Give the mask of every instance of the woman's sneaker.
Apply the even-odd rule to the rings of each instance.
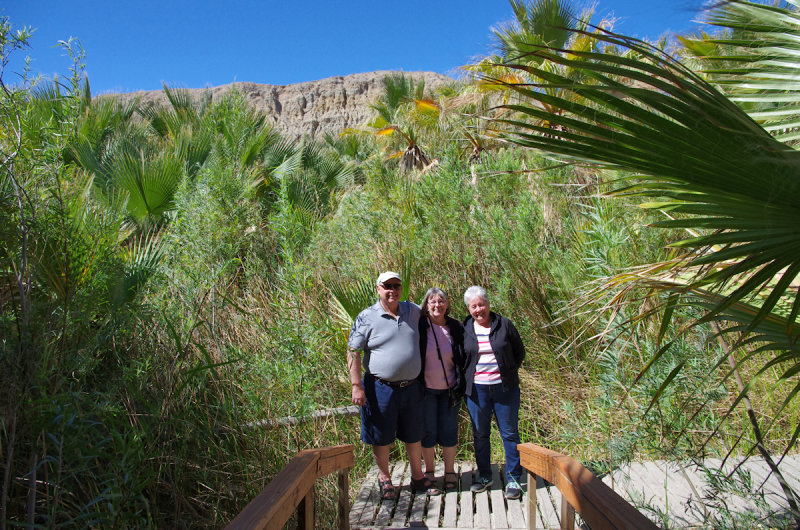
[[[491,487],[492,483],[491,478],[480,477],[470,486],[470,491],[474,493],[479,493],[484,491]]]
[[[507,483],[505,493],[505,498],[509,500],[514,500],[519,499],[522,495],[522,489],[520,484],[512,477]]]

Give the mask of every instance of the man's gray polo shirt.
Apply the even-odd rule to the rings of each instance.
[[[421,371],[421,360],[419,352],[419,338],[418,325],[421,313],[420,307],[409,301],[399,303],[397,320],[386,312],[379,300],[377,303],[362,311],[354,321],[348,342],[350,348],[364,351],[363,365],[366,371],[382,379],[393,381],[416,379]]]

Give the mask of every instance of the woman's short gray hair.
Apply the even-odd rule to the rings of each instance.
[[[447,308],[444,315],[448,315],[450,311],[450,304],[449,299],[447,295],[442,289],[435,287],[428,289],[421,303],[421,308],[424,315],[428,316],[429,314],[428,307],[427,309],[429,299],[434,296],[440,296],[447,304]]]
[[[487,291],[483,287],[477,286],[472,286],[467,288],[464,294],[464,301],[465,305],[469,305],[470,301],[475,297],[479,297],[483,298],[487,302],[489,302]]]

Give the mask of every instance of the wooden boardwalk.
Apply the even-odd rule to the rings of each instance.
[[[778,481],[761,458],[751,457],[734,472],[740,460],[726,463],[720,474],[720,459],[706,459],[704,470],[692,465],[681,467],[673,463],[658,461],[628,464],[602,477],[603,481],[662,528],[667,520],[671,528],[704,528],[715,527],[737,516],[746,515],[754,519],[733,525],[737,527],[754,523],[757,518],[765,528],[791,526],[784,524],[788,516],[788,505]],[[794,491],[800,495],[800,455],[788,455],[779,465],[782,474]],[[712,488],[717,476],[724,476],[732,473],[734,488]]]
[[[396,462],[391,471],[393,482],[399,493],[393,501],[381,501],[377,484],[377,468],[373,466],[364,482],[350,513],[351,529],[363,529],[419,527],[445,529],[468,528],[501,528],[526,529],[523,499],[507,501],[504,497],[505,474],[493,464],[493,484],[491,489],[479,494],[473,494],[469,491],[473,476],[473,467],[471,463],[456,463],[456,469],[459,479],[456,491],[429,497],[424,493],[413,495],[410,489],[410,472],[405,462]],[[436,473],[439,487],[443,488],[443,469],[439,468]]]
[[[679,528],[710,527],[715,518],[731,517],[720,513],[719,506],[731,512],[763,515],[767,524],[786,516],[787,505],[776,479],[768,476],[768,467],[759,458],[750,458],[737,474],[746,493],[743,497],[730,491],[715,499],[708,498],[712,476],[693,467],[680,468],[676,465],[658,461],[628,464],[601,478],[658,525]],[[505,475],[501,466],[493,465],[493,484],[491,489],[479,494],[469,493],[473,472],[473,463],[456,463],[460,486],[455,491],[432,497],[422,494],[413,495],[410,490],[410,472],[405,462],[395,462],[392,469],[393,482],[399,493],[396,500],[381,502],[377,484],[377,469],[373,466],[363,483],[350,512],[350,527],[361,530],[415,527],[447,529],[466,528],[495,529],[527,529],[527,496],[515,501],[504,499]],[[561,494],[557,489],[537,479],[537,520],[534,528],[560,528]],[[800,455],[791,455],[781,463],[782,472],[796,492],[800,492]],[[706,469],[719,470],[720,461],[708,459]],[[439,466],[436,475],[442,488],[443,469]],[[724,471],[730,472],[735,464],[728,464]],[[580,526],[580,518],[576,516],[576,527]],[[526,492],[527,486],[523,475],[523,484]]]

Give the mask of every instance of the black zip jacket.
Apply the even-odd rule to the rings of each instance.
[[[507,391],[519,386],[518,370],[525,356],[525,349],[519,334],[510,320],[490,311],[491,322],[489,340],[499,366],[503,390]],[[479,358],[477,337],[474,330],[474,321],[472,316],[468,316],[464,322],[464,343],[465,365],[464,373],[466,386],[465,391],[466,395],[471,395],[476,367]]]
[[[452,345],[454,365],[456,380],[455,390],[457,391],[457,395],[463,396],[464,388],[464,369],[465,359],[463,347],[464,341],[464,329],[459,321],[446,315],[446,320],[445,324],[449,329]],[[424,387],[425,382],[424,374],[426,363],[427,344],[429,321],[427,317],[423,314],[419,321],[420,351],[422,365],[422,369],[419,378]]]

